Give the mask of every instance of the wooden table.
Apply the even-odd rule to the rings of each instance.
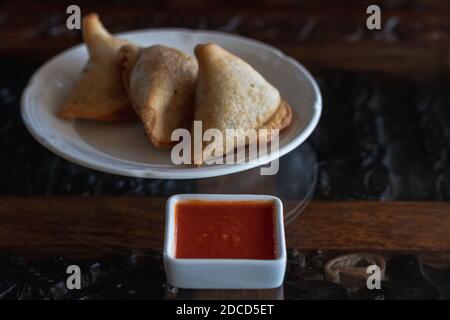
[[[137,249],[162,249],[164,229],[165,199],[145,197],[74,197],[22,198],[0,198],[0,251],[11,250],[17,253],[32,256],[99,257],[116,253],[130,253]],[[450,203],[429,203],[425,202],[313,201],[298,218],[286,227],[287,246],[303,251],[317,250],[351,252],[360,251],[401,253],[402,252],[450,254]]]
[[[0,252],[12,252],[29,260],[44,260],[62,256],[66,260],[82,261],[92,259],[96,261],[147,252],[161,252],[163,243],[165,203],[166,199],[145,197],[74,197],[24,198],[0,198]],[[305,256],[310,252],[319,252],[325,262],[339,254],[375,254],[383,260],[409,253],[438,265],[450,265],[450,203],[404,202],[379,202],[357,201],[353,202],[313,201],[300,216],[286,227],[287,245],[291,251]],[[293,298],[281,288],[270,290],[177,290],[175,296],[182,299],[274,299]],[[300,272],[300,278],[323,279],[321,267],[308,274],[304,266],[297,270],[295,257],[290,253],[286,286],[297,285],[295,272]],[[342,280],[343,285],[354,285],[352,281]],[[160,271],[153,270],[153,276],[157,278]],[[166,293],[166,299],[173,294]]]
[[[77,2],[84,14],[95,10],[105,19],[106,25],[115,32],[146,27],[181,27],[199,29],[214,29],[242,34],[274,45],[296,58],[313,71],[344,70],[363,71],[371,70],[423,78],[436,75],[446,75],[450,69],[449,5],[445,1],[429,0],[399,1],[391,0],[377,1],[382,10],[383,31],[372,31],[365,28],[366,8],[374,2],[367,0],[338,2],[329,0],[311,1],[281,0],[267,0],[251,1],[245,4],[231,3],[217,0],[173,1],[135,1],[128,6],[121,2],[81,0]],[[0,27],[0,54],[4,56],[19,56],[41,61],[81,41],[80,32],[70,31],[65,27],[66,9],[73,2],[67,1],[47,1],[33,2],[17,0],[4,2],[1,6]]]

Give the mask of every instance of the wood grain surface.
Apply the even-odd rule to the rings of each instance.
[[[152,1],[136,0],[129,3],[120,1],[82,1],[77,1],[83,14],[93,11],[98,12],[108,28],[114,32],[119,32],[145,28],[178,28],[207,29],[239,34],[272,44],[300,61],[313,71],[334,70],[371,71],[420,77],[448,74],[450,67],[450,20],[450,5],[447,1],[431,0],[404,1],[392,0],[376,1],[382,11],[382,29],[374,31],[366,28],[367,8],[374,1],[333,1],[257,0],[242,2],[229,2],[217,0],[175,1]],[[81,31],[68,30],[65,24],[67,18],[66,9],[72,1],[44,1],[34,2],[17,0],[0,2],[0,55],[37,61],[43,61],[63,50],[81,42]]]
[[[163,242],[165,205],[166,200],[161,198],[129,197],[64,197],[30,198],[2,197],[0,201],[0,251],[5,251],[32,256],[60,255],[78,257],[101,256],[120,253],[127,253],[149,249],[161,250]],[[313,201],[300,216],[286,227],[287,246],[301,250],[375,251],[416,252],[450,252],[450,203],[414,202],[371,202],[367,201],[343,202]]]

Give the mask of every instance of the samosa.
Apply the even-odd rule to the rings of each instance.
[[[124,120],[136,117],[125,91],[121,78],[121,67],[118,52],[121,47],[129,42],[113,37],[104,27],[99,19],[97,14],[93,13],[84,17],[82,30],[83,34],[83,38],[89,54],[89,59],[74,87],[66,103],[59,112],[60,117],[71,119],[84,119],[100,121],[109,121]]]
[[[196,90],[194,121],[202,121],[203,132],[209,129],[219,129],[225,142],[223,146],[221,141],[214,141],[208,144],[208,148],[215,150],[214,157],[219,157],[233,151],[235,147],[246,145],[246,141],[228,137],[225,129],[237,129],[242,130],[267,128],[269,132],[269,141],[271,137],[271,129],[285,129],[292,121],[292,111],[288,103],[282,100],[278,91],[247,63],[238,57],[213,43],[208,43],[196,46],[195,51],[199,66],[198,80]],[[195,158],[195,163],[199,164],[210,157],[203,149],[202,159]]]
[[[176,49],[161,45],[156,45],[145,48],[141,48],[131,45],[122,47],[120,54],[123,64],[123,81],[130,100],[135,111],[142,121],[147,135],[156,147],[162,147],[174,145],[176,143],[171,141],[171,133],[178,128],[190,129],[194,111],[194,97],[198,68],[197,63],[194,58]]]

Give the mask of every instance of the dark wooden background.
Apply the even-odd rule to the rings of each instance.
[[[313,71],[338,70],[366,71],[372,70],[395,74],[403,74],[413,77],[444,75],[448,73],[450,67],[449,48],[450,35],[448,18],[450,11],[448,2],[436,0],[392,0],[378,1],[362,0],[358,1],[346,0],[337,1],[329,0],[308,1],[288,0],[260,0],[238,1],[202,0],[184,1],[180,0],[158,1],[101,1],[76,1],[84,14],[93,11],[98,12],[112,31],[117,32],[139,28],[172,27],[218,30],[240,34],[272,44],[296,58]],[[66,17],[65,10],[71,1],[18,1],[3,1],[0,5],[0,52],[1,56],[20,57],[30,60],[43,61],[53,55],[81,41],[79,32],[68,31],[65,25]],[[382,10],[383,27],[381,31],[368,30],[364,25],[367,17],[366,9],[369,4],[378,4]]]

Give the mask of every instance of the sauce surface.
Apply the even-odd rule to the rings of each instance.
[[[276,259],[275,229],[275,208],[273,203],[269,201],[220,201],[188,200],[178,202],[175,206],[175,224],[176,258],[183,258],[241,259]]]

